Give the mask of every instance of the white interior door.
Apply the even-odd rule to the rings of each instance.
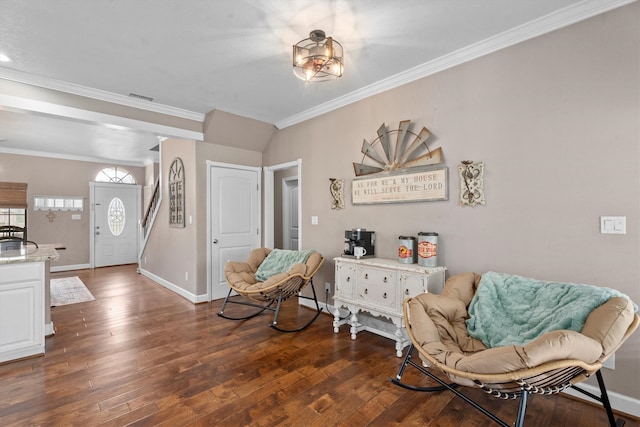
[[[295,178],[287,178],[283,179],[282,192],[282,199],[283,207],[282,211],[283,215],[283,249],[292,250],[299,250],[298,239],[298,233],[299,229],[298,218],[298,179],[294,177]]]
[[[222,166],[211,162],[209,169],[210,262],[209,282],[211,300],[226,297],[229,290],[224,273],[224,266],[228,260],[245,261],[251,250],[259,247],[261,241],[260,224],[260,169],[228,165]]]
[[[91,205],[93,210],[92,221],[92,266],[97,267],[134,263],[138,262],[138,230],[141,213],[140,199],[141,195],[141,187],[136,185],[103,183],[91,182]]]

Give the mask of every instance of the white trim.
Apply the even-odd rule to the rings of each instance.
[[[0,147],[0,153],[39,157],[78,161],[100,163],[121,166],[129,166],[142,167],[147,165],[148,161],[140,162],[116,160],[112,159],[64,154],[62,154],[47,152]]]
[[[640,400],[618,393],[610,391],[606,391],[609,398],[612,409],[618,412],[632,416],[636,418],[640,418]],[[587,402],[593,403],[602,408],[602,404],[571,388],[562,391],[571,396]],[[587,384],[581,383],[577,386],[597,396],[601,395],[599,387],[594,386]]]
[[[91,265],[87,263],[87,264],[66,265],[58,266],[54,266],[50,267],[50,271],[53,272],[57,272],[70,271],[77,270],[90,269]]]
[[[84,122],[131,129],[150,132],[165,136],[201,141],[205,138],[203,132],[198,132],[155,123],[92,111],[41,101],[10,95],[0,94],[0,106],[19,110],[39,113],[51,116],[70,118]]]
[[[17,82],[36,86],[103,101],[173,116],[196,121],[203,122],[205,118],[204,114],[162,104],[155,103],[111,92],[79,85],[41,76],[31,74],[2,67],[0,67],[0,78]]]
[[[45,338],[55,335],[55,328],[53,322],[46,322],[44,325],[44,330]]]
[[[442,71],[519,43],[562,28],[631,3],[637,0],[585,0],[501,33],[405,71],[314,107],[274,123],[277,128],[282,129],[310,119],[355,102]]]
[[[263,167],[264,173],[264,233],[264,247],[273,248],[274,244],[274,173],[275,171],[288,169],[293,167],[297,167],[298,190],[298,245],[299,249],[303,249],[302,242],[302,231],[303,227],[302,216],[302,159],[298,160],[271,166],[267,166]]]
[[[168,289],[182,297],[195,304],[199,303],[208,302],[208,295],[196,295],[148,271],[144,269],[140,269],[139,273],[152,280],[162,286]]]
[[[288,244],[291,238],[291,219],[288,213],[291,203],[289,197],[284,195],[289,192],[290,184],[295,182],[296,190],[298,194],[298,200],[300,195],[297,188],[299,185],[297,176],[293,176],[289,177],[283,178],[281,185],[282,199],[282,213],[283,217],[282,238],[283,249],[292,249]],[[296,203],[297,211],[299,214],[300,204]],[[300,216],[298,213],[298,227],[300,224]],[[298,250],[299,248],[299,242],[298,244]],[[275,223],[274,228],[275,230]]]

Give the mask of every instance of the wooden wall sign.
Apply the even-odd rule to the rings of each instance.
[[[441,166],[435,166],[425,170],[391,174],[366,178],[355,178],[352,182],[352,204],[368,204],[448,200],[448,168]]]

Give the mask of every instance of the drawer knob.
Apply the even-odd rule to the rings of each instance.
[[[365,289],[364,293],[367,294],[368,294],[368,289],[365,288]]]
[[[405,293],[404,291],[405,295],[409,296],[407,295],[409,295],[409,290],[407,289],[405,289]]]
[[[385,276],[383,280],[384,283],[387,283],[387,277]]]
[[[383,298],[386,299],[387,298],[387,294],[386,291],[383,295]]]
[[[365,279],[368,279],[368,273],[365,273]]]
[[[348,282],[350,282],[350,277],[347,277],[346,280]]]

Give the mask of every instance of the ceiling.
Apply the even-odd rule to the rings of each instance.
[[[12,62],[0,63],[0,78],[66,91],[202,121],[205,114],[216,109],[271,123],[281,128],[459,63],[625,4],[631,0],[335,0],[75,0],[0,0],[0,52],[12,57]],[[128,126],[107,126],[98,119],[85,119],[0,104],[0,152],[37,153],[44,155],[137,164],[157,160],[157,154],[148,150],[158,143],[160,132]],[[344,45],[345,75],[338,80],[312,84],[297,79],[291,71],[291,46],[308,35],[312,29],[321,29]],[[149,97],[154,101],[141,101],[127,96],[132,93]]]

